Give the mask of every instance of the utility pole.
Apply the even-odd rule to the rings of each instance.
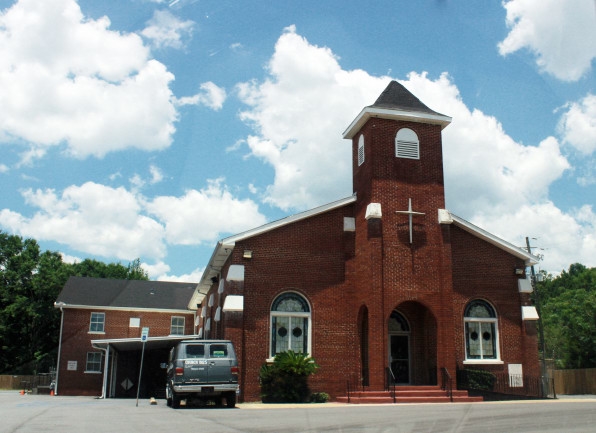
[[[536,307],[538,313],[539,331],[539,341],[541,353],[542,354],[540,362],[541,362],[541,381],[543,397],[547,395],[548,386],[547,385],[547,379],[546,362],[545,353],[546,355],[545,346],[544,335],[542,317],[540,303],[540,297],[537,285],[535,270],[533,264],[531,267],[531,277],[532,283],[534,290],[534,296]],[[528,237],[526,237],[527,252],[531,254],[531,249],[530,242]]]

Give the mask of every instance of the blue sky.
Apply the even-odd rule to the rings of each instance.
[[[0,230],[37,239],[43,248],[61,252],[67,262],[87,258],[126,263],[139,257],[153,279],[198,281],[217,240],[279,218],[351,195],[350,143],[341,134],[363,107],[372,104],[391,79],[398,80],[432,109],[454,118],[443,134],[447,207],[454,213],[521,247],[528,235],[544,257],[539,267],[555,274],[576,262],[596,267],[596,73],[596,2],[592,0],[556,0],[464,1],[443,0],[351,2],[342,1],[122,0],[0,0]]]

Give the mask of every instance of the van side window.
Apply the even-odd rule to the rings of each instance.
[[[204,356],[204,345],[196,345],[192,344],[194,345],[187,345],[186,348],[186,358],[203,358]]]
[[[213,358],[223,358],[228,356],[227,345],[223,344],[212,344],[210,347],[210,357]]]

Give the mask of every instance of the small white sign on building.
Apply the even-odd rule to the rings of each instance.
[[[70,371],[76,371],[77,369],[77,361],[70,361],[70,359],[67,363],[67,370]]]
[[[523,387],[523,369],[522,364],[508,364],[509,380],[509,387]]]

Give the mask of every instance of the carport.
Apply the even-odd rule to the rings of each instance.
[[[198,335],[177,335],[165,337],[148,337],[144,343],[141,338],[105,339],[91,340],[92,347],[104,351],[104,360],[102,393],[101,398],[119,398],[136,397],[139,378],[139,371],[143,346],[145,343],[145,352],[144,356],[140,390],[139,394],[141,398],[165,398],[166,370],[163,364],[167,364],[169,351],[181,340],[198,339]]]

